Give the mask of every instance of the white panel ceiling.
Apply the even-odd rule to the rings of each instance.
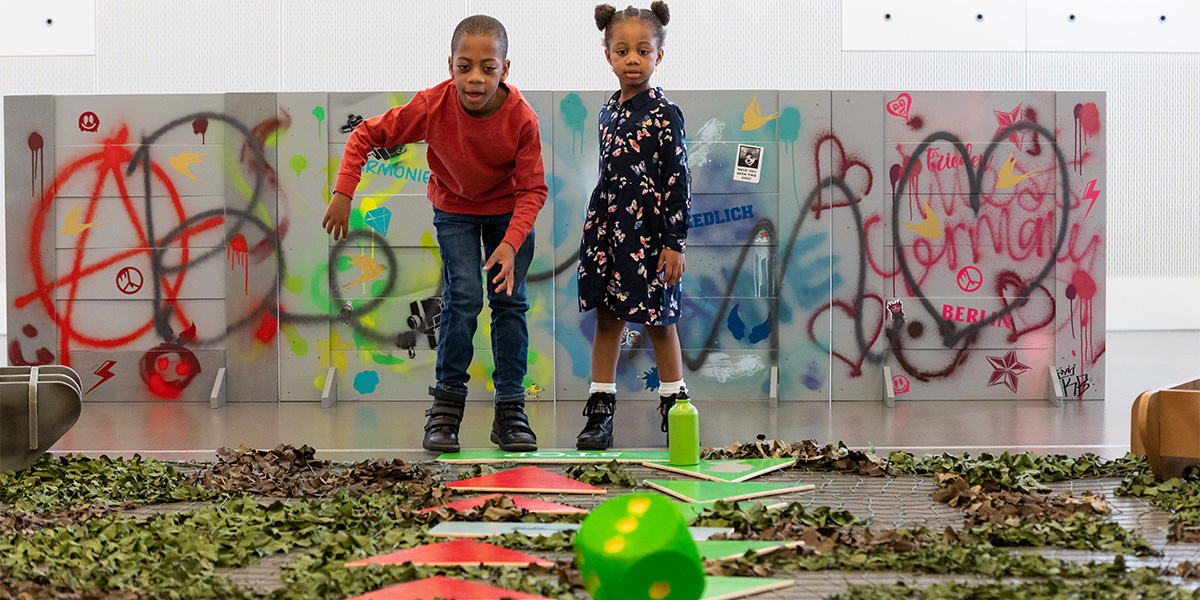
[[[0,56],[67,56],[92,55],[96,54],[95,25],[96,9],[94,0],[3,0],[3,13],[0,17]]]

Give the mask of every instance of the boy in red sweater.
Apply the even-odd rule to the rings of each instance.
[[[434,223],[443,262],[444,289],[437,348],[436,385],[428,390],[435,401],[427,413],[423,448],[436,452],[459,452],[458,432],[464,409],[477,318],[482,308],[480,245],[486,257],[487,294],[492,314],[491,340],[494,359],[495,409],[491,441],[507,451],[536,451],[536,437],[524,412],[524,380],[527,369],[526,276],[534,251],[534,222],[547,196],[537,116],[515,87],[504,84],[509,68],[506,31],[498,20],[478,14],[461,21],[452,35],[449,69],[452,79],[417,93],[408,103],[359,124],[349,138],[322,226],[338,240],[347,237],[352,198],[369,151],[424,140],[428,145],[427,161],[431,172],[427,193],[434,207]]]

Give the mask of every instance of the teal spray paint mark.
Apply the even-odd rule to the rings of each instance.
[[[575,153],[575,145],[576,133],[579,137],[580,153],[583,149],[585,121],[587,116],[587,110],[581,98],[578,94],[573,92],[564,97],[560,104],[560,109],[563,115],[564,121],[572,131],[572,153]]]
[[[312,110],[312,114],[317,118],[318,122],[318,137],[322,138],[323,122],[326,115],[324,107],[317,106]]]
[[[782,110],[779,120],[779,131],[780,141],[783,142],[784,148],[791,156],[793,191],[797,206],[800,207],[800,203],[796,179],[795,144],[798,139],[801,126],[801,114],[795,107],[787,107]]]
[[[361,394],[370,394],[375,392],[380,382],[379,374],[375,371],[364,371],[357,374],[355,377],[353,386],[355,390]]]

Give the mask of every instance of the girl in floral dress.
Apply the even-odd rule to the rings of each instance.
[[[663,57],[664,27],[671,17],[666,3],[656,0],[649,10],[632,8],[618,11],[608,4],[595,7],[596,24],[604,33],[605,55],[621,85],[603,108],[599,115],[600,177],[589,203],[581,245],[578,278],[580,311],[597,310],[592,362],[592,381],[584,413],[589,419],[576,440],[579,450],[603,450],[613,445],[612,420],[615,407],[615,375],[622,334],[627,322],[643,323],[653,346],[660,382],[660,407],[663,432],[667,429],[666,414],[678,398],[686,398],[680,346],[675,324],[680,318],[680,282],[686,266],[684,258],[690,196],[682,112],[648,81]]]

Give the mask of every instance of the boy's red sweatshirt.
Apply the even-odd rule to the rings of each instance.
[[[537,115],[516,88],[505,84],[508,95],[498,112],[484,119],[476,119],[465,112],[452,79],[417,93],[406,105],[393,108],[382,115],[365,120],[354,129],[347,143],[334,190],[353,197],[368,153],[373,149],[423,141],[428,143],[427,161],[431,172],[427,193],[434,206],[443,211],[479,215],[513,214],[504,241],[518,250],[531,230],[547,195]]]

